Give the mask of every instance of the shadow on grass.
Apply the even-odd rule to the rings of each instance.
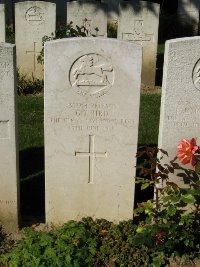
[[[45,220],[45,190],[44,167],[44,147],[38,147],[34,148],[31,148],[21,151],[19,156],[20,168],[20,203],[22,226],[29,226],[35,223],[43,223]]]

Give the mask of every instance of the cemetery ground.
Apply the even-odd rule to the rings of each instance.
[[[19,133],[20,165],[21,215],[22,219],[20,235],[13,238],[5,235],[2,228],[0,234],[0,266],[49,266],[134,266],[138,267],[147,266],[159,267],[164,266],[199,266],[198,256],[199,252],[199,237],[197,224],[191,224],[191,218],[185,218],[185,222],[180,222],[178,211],[173,209],[168,205],[156,219],[161,220],[166,219],[168,223],[164,223],[164,228],[159,224],[152,224],[152,220],[155,215],[153,208],[148,200],[153,197],[152,187],[148,187],[146,181],[143,185],[148,188],[141,191],[141,184],[136,184],[135,204],[146,201],[139,208],[133,221],[123,221],[118,226],[103,219],[93,220],[89,217],[77,222],[70,221],[58,228],[51,225],[45,225],[44,166],[44,129],[43,125],[44,109],[44,104],[43,90],[39,92],[43,85],[39,80],[28,81],[22,75],[18,84],[18,129]],[[156,151],[159,121],[160,100],[161,96],[160,89],[156,88],[153,93],[144,86],[140,101],[140,114],[138,148],[143,145],[148,145],[147,155]],[[157,81],[162,77],[163,45],[161,45],[158,60],[158,70]],[[143,211],[146,215],[140,214]]]
[[[169,226],[172,230],[171,233],[173,236],[171,243],[165,246],[165,237],[163,229],[153,228],[149,225],[144,233],[140,232],[142,220],[145,226],[144,216],[137,217],[133,220],[121,222],[118,226],[103,219],[93,221],[91,218],[85,218],[79,222],[75,222],[71,221],[58,228],[44,225],[44,161],[43,97],[43,93],[39,93],[34,95],[18,96],[19,133],[21,194],[21,204],[22,227],[20,239],[23,235],[22,241],[16,241],[4,235],[2,230],[0,237],[0,253],[2,262],[0,266],[35,266],[108,266],[134,266],[138,267],[147,266],[159,267],[160,266],[200,266],[197,258],[198,252],[198,246],[195,242],[192,231],[188,233],[189,226],[189,220],[185,232],[179,227],[173,219]],[[139,146],[146,144],[152,147],[157,146],[158,127],[159,123],[160,93],[142,93],[141,98],[139,132]],[[146,201],[152,197],[152,190],[147,189],[142,191],[140,189],[140,185],[136,185],[136,202]],[[188,244],[179,247],[179,242],[183,242],[188,240]],[[147,203],[146,210],[150,212],[151,210]],[[141,198],[141,192],[146,196]]]

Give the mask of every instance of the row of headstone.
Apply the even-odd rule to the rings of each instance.
[[[0,42],[5,42],[5,5],[0,3]]]
[[[57,224],[73,219],[77,220],[84,216],[91,216],[95,218],[104,218],[115,222],[132,218],[134,191],[135,156],[137,146],[141,72],[142,60],[142,47],[138,44],[111,39],[101,38],[73,38],[48,42],[45,46],[45,117],[44,121],[45,133],[45,170],[46,222]],[[200,37],[170,40],[166,43],[159,136],[159,147],[168,151],[170,160],[176,155],[176,146],[182,138],[199,138],[200,126],[199,116],[200,110],[199,102],[200,80]],[[0,158],[1,173],[0,202],[0,222],[9,230],[17,229],[19,209],[18,170],[18,161],[15,94],[15,50],[13,45],[2,43],[0,47],[0,92],[1,109],[0,116],[0,144],[2,156]]]
[[[45,170],[46,222],[50,223],[59,224],[71,219],[77,220],[85,216],[91,216],[95,218],[104,218],[115,222],[132,218],[134,195],[134,178],[136,160],[134,156],[137,150],[142,57],[142,47],[138,44],[104,38],[69,38],[46,43],[45,51],[45,117],[44,121],[45,131]],[[1,182],[0,193],[0,221],[8,232],[16,230],[18,223],[19,205],[17,155],[18,155],[16,134],[15,83],[15,46],[3,43],[0,46],[0,92],[1,107],[0,118],[0,148],[1,153],[0,162],[1,171],[0,178]]]
[[[56,15],[56,8],[55,4],[41,1],[27,1],[23,2],[15,3],[15,26],[16,36],[17,58],[17,64],[21,73],[38,78],[42,78],[43,76],[42,66],[37,62],[37,58],[42,48],[42,37],[46,35],[51,37],[51,33],[55,33]],[[138,3],[122,3],[120,7],[118,34],[118,39],[140,43],[143,47],[143,57],[142,82],[146,85],[155,85],[156,58],[157,50],[158,33],[159,13],[159,5],[142,1]],[[95,2],[80,2],[75,1],[67,3],[67,23],[73,21],[74,29],[76,25],[85,27],[87,31],[87,36],[107,36],[107,6],[105,3]]]

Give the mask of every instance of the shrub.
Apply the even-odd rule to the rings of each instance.
[[[35,94],[39,93],[43,91],[44,84],[43,80],[42,80],[35,78],[32,75],[32,78],[27,78],[27,76],[23,74],[20,74],[18,70],[17,73],[17,94],[20,95]]]
[[[52,34],[51,36],[44,36],[42,39],[42,47],[43,47],[40,53],[37,58],[38,63],[43,64],[44,64],[44,46],[45,42],[58,39],[73,37],[86,37],[88,33],[87,29],[84,26],[80,27],[77,24],[75,29],[73,26],[73,22],[71,22],[65,26],[63,25],[59,25],[58,29],[56,31],[56,35]]]

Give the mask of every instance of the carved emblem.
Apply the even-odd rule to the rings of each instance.
[[[123,33],[122,39],[124,40],[131,41],[151,41],[152,37],[152,34],[146,34],[144,31],[144,21],[142,20],[135,20],[134,25],[133,32],[131,33]]]
[[[193,83],[196,89],[200,90],[200,58],[195,65],[193,70],[192,77]]]
[[[87,54],[82,56],[75,61],[72,66],[70,70],[69,76],[71,85],[76,90],[78,94],[85,96],[90,96],[99,97],[105,94],[112,87],[114,80],[114,72],[112,64],[110,59],[105,58],[105,57],[98,54],[94,54],[90,53],[92,54]]]
[[[41,8],[36,6],[32,6],[34,7],[29,8],[26,13],[25,16],[26,20],[32,25],[38,25],[43,23],[44,21],[44,13],[43,13]]]

